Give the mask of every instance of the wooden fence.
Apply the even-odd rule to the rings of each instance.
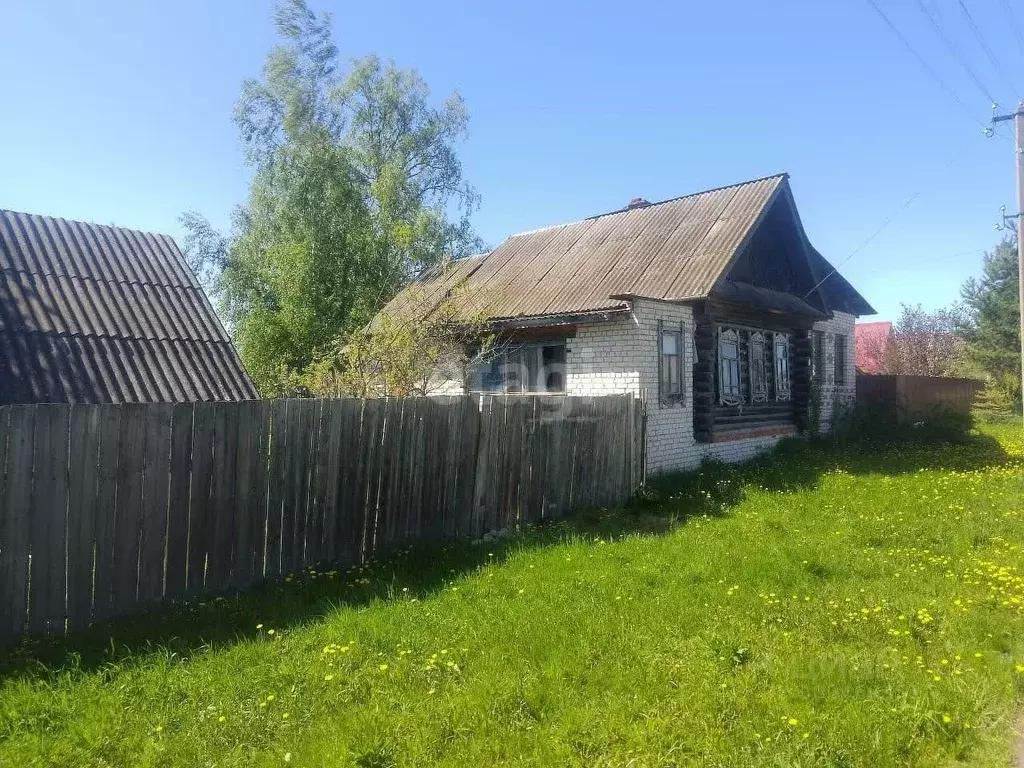
[[[866,375],[858,374],[856,382],[856,395],[858,404],[887,403],[895,407],[898,420],[903,421],[936,407],[946,407],[968,413],[972,408],[976,397],[984,387],[984,382],[975,379],[940,377],[896,375]]]
[[[58,404],[0,407],[0,643],[26,632],[50,635],[138,611],[162,601],[233,590],[319,564],[356,564],[381,551],[412,542],[478,537],[486,532],[587,507],[622,503],[639,484],[642,470],[641,404],[632,397],[465,396],[377,400],[290,400],[219,403],[76,406]]]

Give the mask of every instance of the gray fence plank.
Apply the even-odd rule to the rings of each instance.
[[[0,579],[10,578],[5,561],[5,537],[9,535],[7,518],[12,514],[9,509],[6,476],[8,462],[10,429],[10,407],[0,407]],[[10,582],[0,581],[0,647],[14,638],[14,632],[9,624],[7,613],[8,608],[7,603],[9,596],[6,588],[10,587]]]
[[[277,400],[270,404],[270,416],[271,432],[268,463],[269,468],[268,501],[264,576],[269,579],[275,578],[282,573],[282,534],[284,503],[287,491],[289,438],[287,433],[288,427],[288,400]]]
[[[25,630],[27,618],[29,573],[30,529],[29,509],[31,501],[35,406],[10,406],[8,412],[8,454],[3,502],[0,506],[0,571],[0,638],[11,639]]]
[[[526,449],[524,461],[528,464],[529,470],[528,490],[524,497],[523,505],[521,509],[521,520],[523,524],[534,524],[543,516],[544,495],[546,479],[546,455],[549,432],[547,424],[543,419],[544,397],[537,396],[532,399],[532,407],[526,435]]]
[[[206,579],[208,547],[213,537],[213,523],[211,509],[211,490],[214,465],[214,406],[210,403],[195,403],[193,421],[192,462],[191,468],[187,560],[186,587],[188,593],[198,593],[203,591]]]
[[[116,475],[117,490],[115,506],[112,607],[115,615],[123,615],[132,612],[138,603],[138,584],[139,556],[145,463],[145,442],[147,406],[139,404],[122,405],[120,429],[118,437],[118,467]]]
[[[359,514],[362,529],[360,557],[364,561],[372,556],[374,552],[379,499],[381,488],[381,457],[383,449],[383,433],[387,401],[376,399],[364,401],[360,450],[359,487],[364,499],[362,510]]]
[[[70,418],[69,483],[67,574],[67,604],[68,626],[73,629],[87,626],[91,618],[94,581],[93,577],[97,502],[97,482],[99,442],[100,408],[92,405],[72,406]]]
[[[234,485],[231,500],[233,526],[229,584],[232,589],[243,589],[252,583],[254,555],[253,531],[257,513],[253,499],[254,465],[258,462],[260,424],[256,410],[256,402],[239,402],[237,409]]]
[[[344,402],[340,400],[324,400],[322,415],[322,432],[320,458],[318,472],[321,488],[323,509],[322,520],[322,539],[321,560],[329,565],[338,561],[338,516],[339,478],[341,474],[341,449],[344,412]]]
[[[94,621],[103,621],[114,615],[113,597],[115,590],[114,549],[116,518],[117,477],[119,456],[119,439],[122,410],[120,406],[106,405],[99,407],[99,424],[95,532],[95,556],[94,579],[93,616]]]
[[[483,416],[481,408],[488,399],[472,396],[464,399],[459,406],[462,413],[461,422],[463,426],[461,430],[462,444],[459,449],[460,463],[457,492],[457,511],[456,536],[461,538],[472,536],[472,522],[477,501],[478,487],[477,473],[478,465],[478,455],[482,438]]]
[[[457,536],[458,518],[458,487],[463,443],[462,424],[460,420],[465,417],[462,402],[470,398],[448,397],[444,408],[445,424],[442,451],[443,462],[439,476],[441,481],[439,537],[443,539],[453,539]]]
[[[432,485],[428,480],[428,475],[435,474],[426,470],[428,444],[431,440],[431,430],[438,431],[433,403],[425,397],[413,399],[413,427],[410,437],[410,451],[407,455],[410,461],[408,502],[405,506],[405,516],[402,528],[402,541],[407,544],[423,538],[424,516],[434,506],[429,498]],[[434,453],[432,460],[437,460]]]
[[[476,442],[473,503],[471,515],[466,532],[460,535],[476,539],[483,531],[493,503],[494,492],[494,473],[492,439],[495,430],[492,422],[497,418],[494,413],[496,397],[485,396],[481,398],[478,438]]]
[[[372,438],[369,433],[372,426],[369,422],[364,423],[364,404],[371,402],[352,399],[342,400],[343,420],[340,434],[342,460],[339,475],[339,490],[337,527],[338,531],[337,556],[341,564],[354,564],[360,561],[364,538],[367,501],[364,451]],[[367,437],[363,437],[364,426],[367,430]]]
[[[324,519],[326,498],[327,462],[327,455],[329,448],[329,432],[325,428],[325,415],[329,422],[330,410],[325,408],[325,400],[319,399],[314,401],[314,414],[311,435],[309,478],[309,498],[307,502],[305,549],[304,561],[308,567],[317,567],[324,563]]]
[[[402,450],[401,443],[402,437],[403,401],[398,399],[387,399],[384,406],[384,418],[381,436],[381,450],[379,458],[379,482],[378,501],[375,520],[374,551],[378,552],[387,548],[392,544],[394,509],[398,492],[397,483],[401,469],[396,466]]]
[[[68,466],[70,405],[56,404],[37,409],[33,458],[33,494],[30,508],[32,561],[29,602],[29,631],[46,635],[63,634],[66,616],[66,557],[68,489]]]
[[[308,400],[293,400],[290,409],[290,433],[293,437],[291,470],[292,478],[291,496],[292,508],[290,536],[283,536],[283,544],[290,549],[289,564],[286,572],[300,572],[305,566],[305,543],[309,494],[311,453],[315,444],[314,428],[315,416],[315,402]]]
[[[300,456],[303,443],[301,400],[291,399],[288,403],[287,449],[285,447],[285,465],[283,469],[282,516],[281,523],[281,574],[291,574],[302,567],[296,556],[296,536],[297,524],[296,519],[300,513],[298,498],[300,491],[298,480],[304,469],[304,454]]]
[[[225,592],[230,585],[232,556],[234,539],[234,498],[237,454],[239,413],[236,404],[218,403],[213,405],[214,440],[213,451],[214,461],[210,496],[211,502],[210,511],[212,518],[212,537],[208,545],[206,588],[208,592]]]
[[[153,404],[147,408],[145,443],[145,467],[139,563],[139,601],[144,605],[160,602],[164,594],[164,578],[167,537],[171,448],[172,408],[171,404]]]
[[[193,421],[193,404],[173,404],[171,419],[171,438],[167,536],[165,578],[165,599],[176,599],[186,594],[186,578],[188,558],[188,549],[190,486],[192,463]]]
[[[249,499],[250,532],[252,551],[252,581],[261,581],[264,576],[267,519],[268,513],[268,489],[270,422],[270,414],[269,403],[265,401],[255,401],[253,411],[253,420],[258,425],[254,436],[253,449],[256,453],[253,457]]]

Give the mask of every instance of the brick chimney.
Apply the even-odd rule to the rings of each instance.
[[[630,201],[626,207],[626,210],[630,210],[649,206],[651,203],[645,199],[641,197],[635,197]]]

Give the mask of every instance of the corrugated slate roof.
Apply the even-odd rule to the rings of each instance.
[[[173,239],[163,235],[0,210],[0,403],[53,402],[172,402],[251,399],[258,396],[226,333]]]
[[[450,291],[461,285],[458,302],[468,316],[486,317],[496,321],[586,314],[624,309],[630,296],[673,301],[705,299],[783,189],[788,189],[787,174],[780,174],[655,203],[632,207],[567,224],[512,235],[493,251],[455,262],[447,270],[432,269],[388,304],[381,313],[401,320],[428,313]],[[844,306],[871,308],[838,274],[824,290],[844,299]],[[800,310],[808,308],[798,300]]]
[[[417,299],[444,295],[445,290],[464,281],[470,313],[498,319],[584,313],[625,307],[626,300],[615,296],[633,295],[666,300],[704,298],[786,181],[785,173],[648,205],[596,216],[577,222],[513,235],[492,252],[458,262],[448,273],[426,273],[413,291]],[[410,306],[409,294],[400,294],[383,311],[393,316],[401,316]]]

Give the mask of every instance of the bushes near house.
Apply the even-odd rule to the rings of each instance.
[[[885,444],[922,443],[964,443],[974,427],[975,420],[971,413],[943,405],[933,405],[909,414],[902,419],[895,403],[873,402],[854,405],[840,412],[833,422],[831,438],[841,442]]]
[[[624,511],[603,510],[475,546],[406,553],[356,569],[306,574],[254,593],[200,603],[61,643],[24,645],[0,659],[0,765],[284,765],[398,766],[563,765],[1007,765],[1011,757],[1014,715],[1024,689],[1024,480],[1019,429],[987,427],[955,445],[784,442],[776,454],[743,466],[707,465],[699,472],[659,480],[643,501]]]

